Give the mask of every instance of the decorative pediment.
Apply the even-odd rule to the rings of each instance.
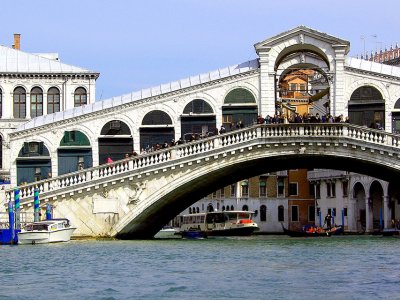
[[[299,45],[306,44],[311,37],[314,40],[319,40],[322,42],[327,43],[333,46],[337,45],[346,46],[346,54],[349,50],[350,42],[316,30],[310,28],[302,25],[288,31],[284,32],[260,42],[254,45],[257,53],[263,50],[268,50],[277,45],[281,44],[286,41],[295,39]]]

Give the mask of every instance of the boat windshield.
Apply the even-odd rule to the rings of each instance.
[[[28,231],[47,231],[48,229],[48,225],[46,224],[28,224],[25,229]]]

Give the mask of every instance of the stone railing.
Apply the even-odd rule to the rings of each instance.
[[[30,183],[23,186],[19,186],[5,191],[7,201],[14,199],[14,190],[19,188],[21,203],[32,200],[35,188],[39,188],[39,193],[43,195],[49,192],[60,192],[64,190],[73,191],[75,186],[80,189],[90,183],[105,183],[128,174],[134,173],[149,167],[165,167],[165,163],[172,162],[176,160],[188,162],[195,156],[198,160],[198,155],[219,149],[236,145],[262,138],[262,143],[267,143],[269,139],[281,139],[283,144],[289,138],[297,138],[300,142],[306,138],[318,137],[341,138],[347,138],[360,141],[367,146],[372,144],[387,146],[400,153],[400,135],[353,125],[345,123],[318,123],[314,124],[308,123],[293,124],[278,124],[258,125],[203,139],[157,151],[102,165],[44,180]]]

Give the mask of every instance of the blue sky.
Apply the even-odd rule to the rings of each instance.
[[[390,0],[379,2],[367,0],[363,1],[337,0],[333,1],[309,0],[303,2],[288,0],[284,1],[250,0],[148,0],[144,1],[122,0],[71,0],[65,1],[43,0],[2,0],[0,14],[0,44],[9,46],[13,44],[13,33],[21,33],[21,50],[29,52],[58,52],[62,62],[100,72],[100,77],[97,82],[96,100],[106,99],[112,97],[246,61],[257,57],[253,45],[258,42],[300,25],[304,25],[350,41],[351,45],[350,55],[354,56],[365,49],[370,50],[387,46],[400,41],[398,32],[400,23],[397,0]]]

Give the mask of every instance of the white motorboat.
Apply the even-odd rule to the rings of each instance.
[[[37,222],[29,223],[18,233],[18,244],[38,244],[60,242],[66,242],[70,240],[72,234],[76,228],[71,226],[68,219],[53,219],[49,220],[41,221]]]
[[[163,239],[170,238],[180,238],[180,236],[176,234],[180,233],[179,232],[178,229],[170,226],[165,226],[153,237],[155,238],[159,238]]]

